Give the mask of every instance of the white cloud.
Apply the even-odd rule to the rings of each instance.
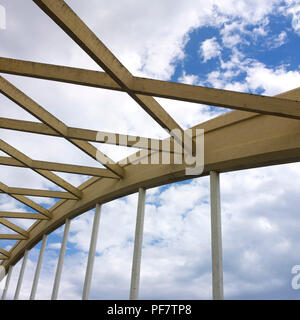
[[[260,36],[265,36],[267,35],[269,30],[268,31],[267,27],[269,23],[269,19],[270,18],[266,17],[258,24],[259,25],[252,30],[252,35],[255,37]]]
[[[219,12],[227,16],[232,20],[237,17],[246,22],[250,24],[256,24],[260,22],[264,19],[266,15],[270,14],[274,9],[281,1],[279,0],[262,0],[242,1],[228,0],[221,3],[223,4],[218,6]]]
[[[269,47],[272,49],[278,48],[279,47],[286,43],[288,40],[287,33],[284,31],[283,31],[278,35],[276,36],[271,38],[269,42]]]
[[[56,249],[54,250],[58,249],[58,251],[61,247],[61,243],[50,243],[48,246],[48,248],[52,249]]]
[[[275,41],[277,42],[277,46],[280,46],[284,44],[285,42],[286,44],[287,38],[287,33],[284,31],[282,31],[278,36],[278,37]]]
[[[186,74],[185,70],[182,76],[178,78],[178,82],[184,83],[187,84],[195,85],[197,84],[199,80],[198,76],[194,75],[192,75]]]
[[[289,1],[290,5],[291,6],[287,9],[286,13],[292,16],[292,26],[295,32],[299,35],[300,35],[300,5],[298,1]]]
[[[218,56],[221,54],[221,47],[218,42],[217,43],[216,37],[214,37],[210,39],[207,39],[204,41],[202,43],[199,50],[200,55],[203,57],[203,61],[206,62],[209,60]]]
[[[244,21],[242,22],[236,21],[232,22],[229,22],[225,23],[223,28],[220,33],[222,36],[222,42],[224,46],[230,48],[234,49],[237,45],[243,42],[245,42],[241,36],[241,34],[245,32],[245,28],[246,22]]]
[[[286,91],[299,87],[300,77],[300,71],[290,71],[286,70],[283,66],[273,69],[268,68],[261,63],[256,63],[252,66],[247,68],[247,73],[246,82],[248,86],[251,90],[263,89],[264,94],[271,96]]]
[[[238,91],[249,92],[249,91],[253,92],[262,91],[262,94],[270,96],[274,95],[299,87],[300,73],[298,70],[288,70],[288,66],[283,65],[273,68],[268,67],[264,64],[254,59],[247,59],[243,53],[236,49],[233,49],[233,53],[228,61],[221,60],[221,68],[210,72],[202,83],[208,83],[216,88]],[[235,77],[240,75],[243,73],[241,80],[235,80]]]

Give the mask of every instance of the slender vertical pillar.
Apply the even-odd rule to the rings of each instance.
[[[4,289],[2,295],[2,300],[5,300],[6,298],[7,293],[11,277],[11,275],[13,268],[14,267],[10,266],[9,267],[7,275]]]
[[[224,300],[223,285],[223,277],[222,254],[222,243],[221,220],[220,192],[219,173],[212,171],[210,173],[210,185],[211,207],[211,237],[212,259],[212,282],[213,300]]]
[[[65,225],[63,238],[58,261],[55,278],[53,289],[52,293],[51,300],[55,300],[57,299],[60,282],[63,265],[64,258],[65,254],[68,236],[69,232],[70,224],[70,220],[68,219],[66,219]]]
[[[32,287],[30,296],[30,300],[34,300],[36,295],[37,288],[40,274],[44,253],[47,241],[47,236],[48,235],[44,234],[42,239],[42,243],[41,246],[38,260],[35,273]]]
[[[14,300],[18,300],[23,280],[25,270],[28,256],[28,250],[25,250],[25,251],[22,264],[20,271],[20,272],[16,289],[14,297]]]
[[[146,190],[143,188],[139,188],[138,203],[136,223],[135,239],[132,268],[131,281],[130,296],[130,300],[137,300],[139,295],[140,270],[141,263],[142,247],[143,236],[144,220],[145,206]]]
[[[101,212],[101,205],[96,203],[96,207],[94,216],[93,225],[90,244],[88,259],[85,277],[82,299],[84,300],[88,300],[90,291],[91,282],[93,270],[94,261],[95,255],[98,236],[99,224]]]

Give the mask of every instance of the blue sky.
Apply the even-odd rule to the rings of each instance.
[[[135,0],[110,2],[67,0],[71,7],[134,75],[158,79],[272,96],[300,86],[300,2],[292,0],[280,1],[273,0],[175,1],[145,1]],[[300,299],[300,290],[291,289],[292,266],[300,264],[299,210],[300,204],[300,165],[296,163],[221,174],[222,219],[225,299]],[[211,299],[211,282],[209,180],[205,177],[148,190],[146,211],[140,294],[142,299]],[[6,75],[2,75],[69,126],[160,138],[166,137],[166,133],[133,101],[123,93]],[[0,0],[6,11],[6,30],[0,30],[0,56],[100,70],[94,62],[30,0]],[[91,295],[91,299],[127,299],[129,294],[137,195],[132,195],[103,205]],[[80,299],[88,251],[93,212],[89,211],[72,220],[59,297],[61,299]],[[0,138],[34,159],[96,166],[100,165],[66,142],[50,137],[12,132],[0,129]],[[182,127],[187,128],[231,110],[164,99],[157,99]],[[63,227],[49,235],[37,298],[50,299]],[[4,167],[0,168],[0,181],[10,186],[60,190],[54,184],[27,169]],[[0,116],[35,121],[33,117],[5,98],[0,96]],[[40,244],[30,251],[21,298],[28,299]],[[0,194],[0,211],[23,211],[29,209],[7,196]],[[96,145],[116,161],[131,153],[127,148]],[[77,187],[89,177],[56,173]],[[13,296],[21,261],[14,268],[9,296]],[[51,207],[56,201],[40,198],[31,198],[46,207]],[[13,242],[1,240],[0,247],[9,249]],[[12,220],[26,229],[31,222]],[[100,110],[105,110],[106,118],[102,118]],[[0,232],[10,232],[0,225]]]

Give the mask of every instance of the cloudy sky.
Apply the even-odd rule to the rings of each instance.
[[[171,2],[166,0],[89,1],[67,0],[70,6],[134,75],[152,78],[267,95],[273,95],[298,87],[300,83],[300,0],[222,0],[175,0]],[[300,290],[291,289],[292,267],[300,264],[300,211],[300,164],[292,164],[221,174],[221,182],[224,274],[224,295],[228,299],[300,299]],[[147,197],[140,291],[140,299],[211,299],[211,270],[209,180],[207,176],[185,182],[147,190]],[[15,76],[2,75],[57,117],[70,126],[160,138],[167,137],[166,133],[133,101],[123,93]],[[101,70],[75,43],[30,0],[0,0],[6,12],[6,28],[0,30],[0,56],[26,60]],[[137,199],[136,194],[103,205],[90,299],[128,299],[129,294]],[[91,210],[72,220],[60,290],[58,299],[81,299],[93,214]],[[13,132],[1,129],[0,138],[34,159],[95,166],[99,164],[65,141],[44,136]],[[230,110],[183,102],[157,99],[184,129]],[[36,299],[50,299],[63,229],[59,228],[49,236]],[[0,181],[10,186],[59,190],[54,184],[27,169],[0,166]],[[0,95],[0,117],[38,121],[6,98]],[[39,243],[30,253],[20,298],[28,300],[40,245]],[[0,193],[0,211],[25,211],[24,205]],[[98,145],[116,161],[129,154],[130,150]],[[57,173],[76,187],[89,177]],[[14,267],[8,298],[13,298],[21,262]],[[54,200],[31,198],[48,208],[54,204]],[[8,250],[15,242],[0,240],[0,247]],[[10,220],[26,229],[31,222]],[[0,226],[0,232],[10,233],[4,226]]]

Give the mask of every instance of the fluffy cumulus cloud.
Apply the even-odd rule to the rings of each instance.
[[[174,0],[171,5],[168,1],[92,1],[67,0],[67,2],[105,44],[134,75],[226,89],[272,95],[298,87],[300,82],[299,62],[291,55],[283,59],[279,50],[284,49],[295,35],[300,36],[299,2],[291,0],[216,1]],[[291,289],[291,267],[299,263],[299,227],[298,212],[300,196],[297,185],[300,180],[298,163],[222,174],[221,181],[225,297],[234,299],[299,298],[299,294]],[[211,299],[211,269],[209,179],[203,177],[186,182],[148,190],[144,234],[140,296],[145,299]],[[2,75],[69,126],[161,138],[167,137],[166,132],[130,98],[124,93],[116,92],[9,75]],[[99,70],[99,66],[89,57],[54,23],[31,1],[0,0],[7,12],[6,31],[0,30],[0,56]],[[137,194],[103,204],[91,293],[91,299],[127,299],[129,294],[137,199]],[[59,295],[59,299],[80,299],[87,260],[93,215],[91,210],[72,220]],[[33,159],[94,166],[99,164],[63,139],[1,130],[1,138]],[[156,99],[184,129],[229,111],[196,104],[158,98]],[[63,230],[62,226],[49,236],[36,299],[50,299]],[[0,166],[1,181],[9,186],[61,190],[53,183],[28,169]],[[20,298],[25,300],[29,297],[40,244],[30,251]],[[0,101],[1,117],[39,121],[2,95]],[[8,196],[0,194],[0,211],[25,211],[24,206]],[[94,144],[117,161],[130,154],[132,150]],[[57,173],[60,177],[77,186],[90,177]],[[14,268],[8,298],[13,297],[21,261]],[[25,230],[31,225],[32,221],[10,219]],[[46,207],[51,207],[56,200],[32,198]],[[285,25],[273,29],[272,20],[285,19]],[[0,247],[9,250],[15,242],[1,240]],[[13,233],[10,229],[0,225],[0,233]],[[266,51],[273,59],[265,59]],[[200,37],[195,42],[194,33]]]
[[[203,58],[204,63],[205,62],[220,55],[221,51],[221,47],[218,43],[215,37],[206,40],[201,44],[199,52]]]
[[[300,5],[298,1],[296,0],[288,0],[289,6],[286,12],[290,15],[292,16],[292,26],[295,32],[299,35],[300,35]]]
[[[275,69],[271,69],[260,63],[256,63],[247,69],[247,74],[246,81],[248,88],[254,91],[260,88],[264,91],[264,94],[269,95],[274,95],[286,91],[295,87],[295,84],[299,83],[300,79],[300,73],[298,70],[292,71],[287,70],[282,66]]]
[[[198,81],[199,84],[208,84],[216,88],[238,91],[249,92],[261,92],[265,95],[270,96],[278,94],[296,88],[300,78],[300,70],[289,70],[288,66],[282,65],[274,68],[266,66],[264,63],[256,61],[249,62],[244,60],[244,55],[240,53],[236,54],[234,53],[229,61],[222,63],[222,68],[210,72],[204,82]],[[238,75],[243,74],[245,75],[243,79],[239,80],[235,80]]]
[[[287,42],[287,33],[284,31],[282,31],[278,36],[273,39],[271,40],[273,40],[273,44],[270,45],[271,48],[277,48],[281,46]]]

